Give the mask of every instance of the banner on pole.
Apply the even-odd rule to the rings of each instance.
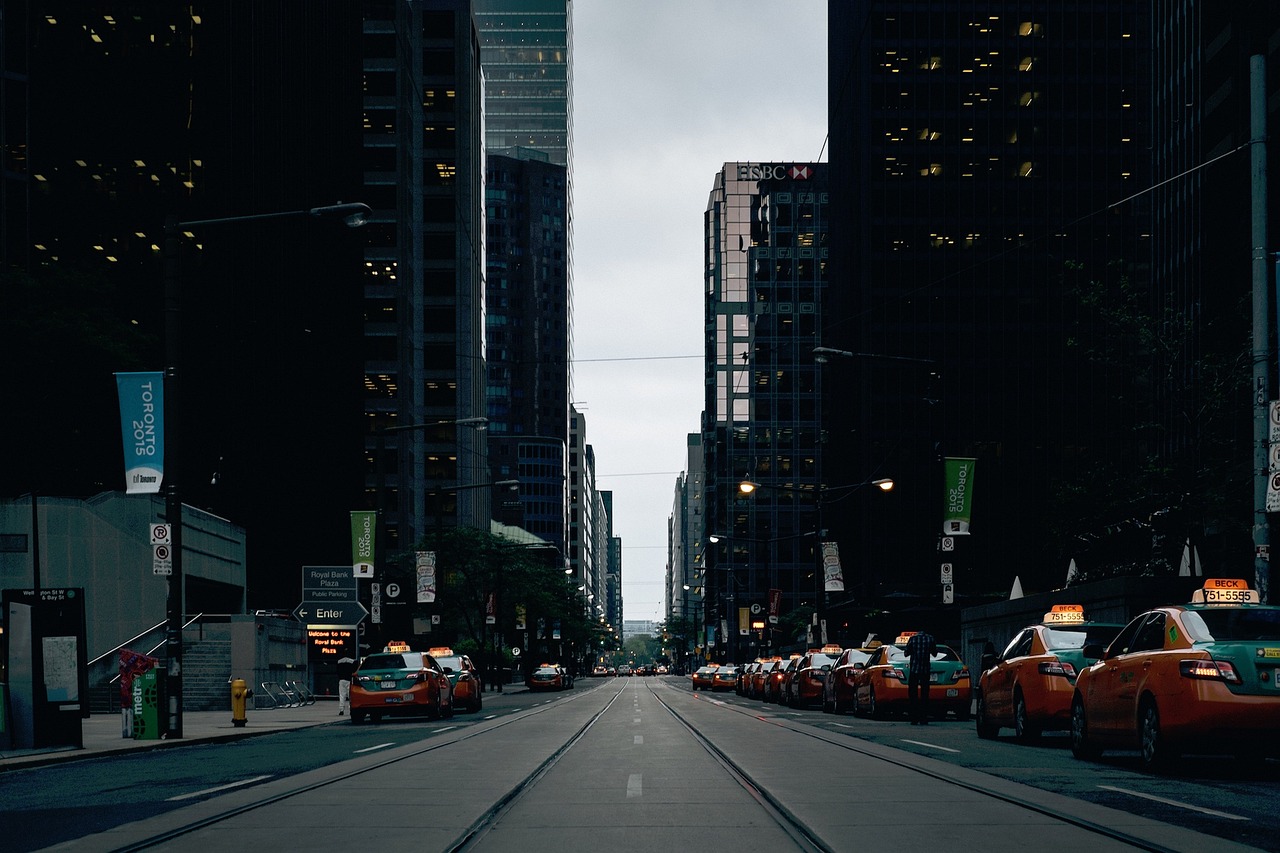
[[[821,543],[824,581],[824,591],[829,592],[843,592],[845,588],[841,564],[838,551],[838,544],[834,541]]]
[[[420,551],[415,553],[416,587],[416,603],[434,603],[436,599],[436,554],[432,551]]]
[[[374,577],[375,549],[376,511],[351,511],[352,545],[352,559],[354,575],[358,578],[370,578]]]
[[[127,494],[154,494],[160,492],[163,479],[164,456],[163,401],[164,374],[160,372],[116,373],[122,430]]]
[[[945,463],[945,498],[943,528],[943,533],[949,535],[969,535],[973,502],[974,469],[977,459],[969,458],[946,458]]]

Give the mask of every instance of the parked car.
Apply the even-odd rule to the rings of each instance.
[[[715,672],[718,667],[712,666],[703,666],[696,670],[691,677],[692,688],[695,692],[700,689],[705,690],[710,690],[713,685],[713,681]]]
[[[735,688],[735,692],[744,697],[749,695],[752,675],[759,668],[761,664],[759,659],[743,665],[739,669],[737,681]]]
[[[908,709],[908,678],[910,663],[906,653],[906,635],[901,635],[894,643],[879,646],[855,677],[854,714],[863,713],[880,720],[892,713],[905,713]],[[930,662],[929,713],[935,717],[953,713],[959,720],[968,720],[971,714],[971,687],[969,670],[957,653],[950,646],[939,645]]]
[[[835,656],[843,651],[837,646],[825,646],[821,649],[812,649],[799,659],[789,677],[785,679],[783,702],[793,708],[822,706],[824,684],[836,660]]]
[[[354,672],[350,689],[351,718],[352,724],[360,724],[367,718],[377,723],[386,715],[423,715],[435,718],[447,718],[453,715],[452,691],[448,677],[435,659],[427,653],[404,650],[370,654],[363,658]]]
[[[764,685],[769,670],[775,662],[780,661],[781,657],[773,656],[760,659],[760,666],[753,671],[751,675],[751,679],[747,693],[748,698],[763,699],[764,689]]]
[[[469,656],[456,653],[452,648],[442,647],[433,647],[428,652],[441,667],[450,681],[455,709],[461,708],[472,713],[482,709],[483,684],[479,673]]]
[[[982,657],[982,669],[975,692],[977,734],[984,738],[995,738],[1001,727],[1013,728],[1018,740],[1034,740],[1042,731],[1070,729],[1071,702],[1078,673],[1091,662],[1084,654],[1085,645],[1105,646],[1120,632],[1122,623],[1085,622],[1083,606],[1078,605],[1055,605],[1041,623],[1028,626],[1019,631],[999,655],[988,652]]]
[[[763,685],[762,698],[766,703],[778,703],[782,701],[784,682],[788,668],[793,667],[800,656],[796,655],[785,659],[780,658],[772,663],[767,670]]]
[[[862,668],[870,657],[875,647],[845,649],[836,659],[824,683],[822,708],[824,712],[842,714],[849,713],[853,709],[854,689],[854,678],[858,670]]]
[[[608,675],[608,668],[602,665],[593,666],[592,675],[594,677],[604,677]]]
[[[718,667],[712,677],[711,688],[713,692],[725,692],[734,690],[737,683],[739,670],[737,666],[731,665]]]
[[[631,677],[633,674],[632,666],[624,664],[618,667],[616,673],[617,677]]]
[[[1071,749],[1078,758],[1096,758],[1107,748],[1139,749],[1147,766],[1166,766],[1183,752],[1227,753],[1253,762],[1280,752],[1280,606],[1261,605],[1259,594],[1243,580],[1212,578],[1195,594],[1191,604],[1157,607],[1136,617],[1105,647],[1086,645],[1085,656],[1097,655],[1099,659],[1079,673],[1071,704]]]

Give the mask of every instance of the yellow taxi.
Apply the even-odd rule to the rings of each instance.
[[[782,703],[785,686],[785,681],[789,676],[789,671],[794,669],[796,662],[801,656],[797,654],[792,654],[785,660],[780,658],[769,665],[766,669],[766,676],[764,680],[761,699],[768,703]]]
[[[1045,730],[1069,730],[1071,700],[1077,675],[1089,662],[1084,653],[1085,645],[1106,645],[1119,633],[1122,623],[1086,622],[1083,605],[1058,603],[1045,613],[1041,622],[1024,628],[1016,634],[1000,654],[985,652],[975,694],[977,734],[983,738],[995,738],[1001,727],[1012,728],[1019,740],[1032,740]]]
[[[431,647],[428,652],[439,664],[449,679],[453,692],[453,701],[455,708],[473,712],[481,710],[483,702],[482,698],[483,686],[479,672],[469,656],[457,653],[454,649],[447,647]]]
[[[367,718],[378,723],[384,715],[425,715],[434,718],[451,717],[453,713],[452,689],[449,680],[441,667],[429,653],[410,651],[408,644],[396,642],[388,644],[383,652],[364,656],[353,674],[350,690],[350,715],[353,724],[360,724]]]
[[[739,668],[735,665],[730,664],[718,667],[712,677],[711,688],[713,692],[723,692],[734,690],[738,680]]]
[[[1085,647],[1085,654],[1096,653],[1099,659],[1078,675],[1071,706],[1071,749],[1078,758],[1097,758],[1104,749],[1139,749],[1145,764],[1154,767],[1168,764],[1183,752],[1234,754],[1254,761],[1280,751],[1280,607],[1260,604],[1260,594],[1241,579],[1211,578],[1194,595],[1190,604],[1157,607],[1132,619],[1106,647]]]
[[[550,690],[566,690],[570,685],[566,670],[557,664],[549,663],[543,663],[529,672],[526,678],[526,687],[532,692]]]
[[[884,644],[877,648],[855,676],[853,713],[857,715],[864,713],[876,719],[883,719],[891,713],[908,712],[908,680],[910,661],[905,649],[911,633],[898,635],[893,644]],[[929,715],[937,717],[951,713],[964,722],[970,718],[972,701],[969,670],[960,657],[952,648],[939,643],[930,663]]]
[[[714,676],[716,671],[719,667],[715,665],[707,665],[699,668],[691,675],[692,689],[695,691],[700,690],[712,690],[714,683]]]

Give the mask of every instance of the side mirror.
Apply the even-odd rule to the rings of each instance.
[[[828,663],[821,666],[821,671],[828,672],[832,669],[832,665]]]
[[[450,667],[446,666],[442,668],[445,675],[453,674],[453,669]]]
[[[865,662],[857,662],[852,665],[855,670],[861,670],[865,668]]]
[[[1083,646],[1082,653],[1085,658],[1092,660],[1098,660],[1103,658],[1105,652],[1105,648],[1101,643],[1089,642]]]
[[[981,666],[984,671],[991,668],[996,664],[996,655],[993,653],[984,653],[981,657]]]

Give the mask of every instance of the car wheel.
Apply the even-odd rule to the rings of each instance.
[[[473,701],[469,709],[473,712],[477,712],[482,710],[483,704],[482,696],[478,693],[476,693]]]
[[[874,719],[884,719],[885,713],[883,707],[878,704],[873,686],[870,690],[868,698],[868,713]]]
[[[862,716],[863,712],[857,688],[855,687],[852,693],[852,716]]]
[[[1040,734],[1040,730],[1028,722],[1027,709],[1025,699],[1019,690],[1015,695],[1014,706],[1014,721],[1015,737],[1020,741],[1026,742],[1037,739]]]
[[[350,718],[351,722],[354,725],[362,724],[365,720],[366,714],[362,711],[356,711],[352,710]]]
[[[1071,728],[1070,732],[1072,753],[1077,759],[1094,760],[1100,757],[1102,750],[1095,744],[1090,741],[1089,737],[1086,714],[1082,698],[1077,694],[1073,699],[1071,710]]]
[[[1142,702],[1139,714],[1139,729],[1142,757],[1147,767],[1158,768],[1166,767],[1177,758],[1177,751],[1171,747],[1166,738],[1161,732],[1159,712],[1154,699],[1148,698]]]
[[[451,719],[454,714],[454,710],[451,696],[448,703],[444,704],[443,698],[441,701],[442,705],[440,716],[445,719]]]
[[[373,724],[380,724],[382,721],[382,713],[370,713],[370,719]]]
[[[980,692],[976,698],[977,708],[975,717],[977,734],[981,739],[993,739],[997,737],[999,730],[999,726],[993,724],[988,720],[984,701]]]

